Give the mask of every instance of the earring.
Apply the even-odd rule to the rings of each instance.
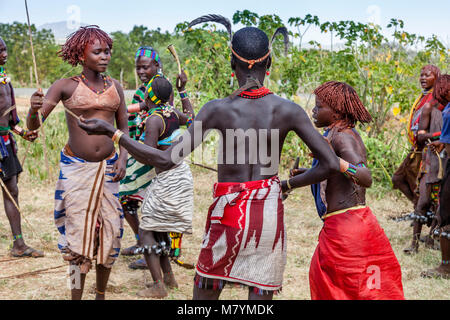
[[[266,71],[266,75],[269,76],[270,75],[270,71]]]
[[[234,83],[234,77],[235,75],[233,71],[231,74],[230,85],[231,89],[232,88]]]
[[[231,72],[231,77],[234,77],[235,76],[234,71],[232,74]]]

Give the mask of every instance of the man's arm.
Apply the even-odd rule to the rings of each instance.
[[[125,134],[121,136],[119,143],[123,147],[138,161],[142,163],[154,166],[163,170],[168,170],[181,161],[185,157],[189,155],[197,146],[203,142],[207,130],[214,128],[214,120],[211,115],[214,114],[216,102],[212,101],[203,106],[192,125],[185,131],[178,141],[173,144],[167,149],[163,151],[140,143],[132,139]],[[105,121],[98,119],[92,119],[86,120],[81,117],[81,121],[78,122],[79,126],[89,134],[113,136],[116,130],[113,126]]]
[[[290,122],[292,123],[293,129],[297,134],[309,148],[312,152],[315,158],[320,161],[318,165],[288,180],[282,181],[282,187],[283,191],[290,189],[306,186],[320,182],[326,179],[330,173],[337,172],[339,171],[339,160],[324,138],[316,131],[304,110],[300,106],[296,105],[298,109],[290,117]]]

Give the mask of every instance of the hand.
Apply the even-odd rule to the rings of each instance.
[[[307,168],[297,168],[295,169],[291,169],[289,174],[289,178],[291,178],[299,174],[302,174],[308,170]]]
[[[141,112],[142,111],[149,111],[149,107],[147,106],[146,101],[141,101],[143,102],[139,102]]]
[[[92,119],[85,119],[81,116],[79,121],[78,122],[79,127],[86,131],[88,135],[106,135],[110,137],[112,137],[116,129],[114,126],[107,122],[103,120],[94,118]]]
[[[113,171],[115,174],[115,175],[112,180],[112,181],[116,182],[121,180],[125,177],[126,171],[126,166],[127,160],[126,158],[122,159],[122,157],[119,157],[119,158],[115,163],[113,167]]]
[[[44,101],[44,96],[43,92],[41,88],[40,88],[30,97],[31,110],[35,113],[40,109],[42,108]]]
[[[433,152],[437,152],[440,153],[444,148],[444,144],[442,142],[438,141],[433,141],[432,143],[428,144],[428,145]]]
[[[185,90],[185,86],[187,82],[187,76],[183,69],[182,69],[180,74],[177,75],[176,86],[177,90],[180,92]],[[179,85],[180,83],[180,87]]]
[[[289,189],[287,185],[287,180],[282,180],[284,181],[281,181],[282,200],[284,201],[285,200],[289,197],[288,196],[292,190],[293,189]]]
[[[38,136],[38,131],[36,130],[29,130],[31,131],[26,131],[22,137],[24,139],[28,141],[33,142]]]

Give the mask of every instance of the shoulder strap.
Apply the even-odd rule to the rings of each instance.
[[[159,116],[161,119],[163,123],[164,128],[163,129],[162,133],[158,136],[160,137],[165,133],[166,127],[166,123],[164,117],[157,111],[153,112],[149,117],[150,118],[155,115]]]
[[[255,86],[255,85],[259,88],[263,87],[262,86],[258,79],[257,79],[253,77],[248,77],[245,85],[241,87],[232,93],[229,97],[231,99],[233,99],[240,94],[246,90],[250,88]]]

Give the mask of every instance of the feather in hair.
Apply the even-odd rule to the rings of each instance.
[[[230,41],[231,44],[232,36],[232,28],[230,20],[220,15],[214,14],[208,14],[210,15],[205,15],[195,19],[189,23],[188,28],[190,28],[198,24],[208,22],[214,22],[219,23],[225,26],[229,35]]]
[[[284,38],[285,54],[286,56],[288,52],[289,42],[289,36],[286,27],[280,27],[278,28],[277,28],[271,39],[270,44],[270,49],[272,46],[272,44],[278,34],[282,34]]]

